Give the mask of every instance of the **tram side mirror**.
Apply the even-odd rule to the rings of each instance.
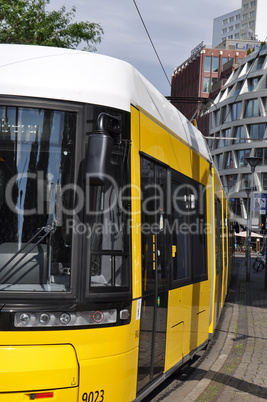
[[[86,172],[87,178],[89,175],[90,184],[95,185],[104,185],[105,178],[110,172],[110,163],[112,151],[112,147],[114,142],[113,138],[109,135],[104,133],[93,133],[89,135],[88,142],[86,157]]]

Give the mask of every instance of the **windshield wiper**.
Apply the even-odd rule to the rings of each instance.
[[[11,266],[1,279],[0,282],[2,282],[5,277],[28,255],[30,254],[30,252],[50,234],[54,228],[54,226],[49,224],[45,226],[44,226],[37,230],[37,231],[26,244],[23,245],[9,260],[5,263],[3,267],[0,268],[0,273],[18,256],[21,252],[27,248],[38,235],[44,231],[45,233],[41,236],[39,240],[32,244],[32,245],[26,253],[17,261]]]

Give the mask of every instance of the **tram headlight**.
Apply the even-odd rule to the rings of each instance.
[[[96,311],[94,312],[93,312],[92,316],[91,316],[94,322],[99,323],[101,323],[102,322],[104,318],[104,314],[100,311]]]
[[[116,323],[117,319],[117,309],[111,309],[109,310],[82,311],[60,312],[25,312],[15,313],[14,322],[14,326],[19,328],[43,327],[41,328],[52,327],[76,327],[74,326],[86,327],[98,325],[105,325],[112,324]]]
[[[50,315],[47,313],[42,313],[41,315],[40,313],[39,321],[41,325],[45,325],[49,324],[50,319]]]
[[[31,317],[31,315],[27,313],[20,313],[22,314],[18,314],[17,321],[19,325],[20,323],[20,326],[26,326],[30,323]]]
[[[71,317],[69,313],[61,313],[59,317],[59,320],[62,325],[68,325],[70,323],[71,319]]]

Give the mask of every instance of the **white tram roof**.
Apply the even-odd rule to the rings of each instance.
[[[183,140],[209,160],[211,159],[209,151],[205,140],[199,131],[173,106],[165,98],[161,93],[131,65],[123,61],[110,57],[88,52],[66,49],[40,46],[14,45],[1,44],[0,49],[0,95],[24,96],[104,105],[128,111],[130,111],[130,104],[143,109],[172,131]]]

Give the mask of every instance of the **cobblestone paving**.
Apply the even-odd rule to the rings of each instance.
[[[159,402],[202,402],[217,401],[221,402],[242,401],[258,402],[267,400],[267,292],[264,288],[264,281],[265,271],[257,273],[251,271],[250,282],[246,282],[245,258],[238,258],[236,262],[235,273],[224,309],[216,332],[206,352],[190,366],[180,370],[173,376],[158,390],[144,401]]]

